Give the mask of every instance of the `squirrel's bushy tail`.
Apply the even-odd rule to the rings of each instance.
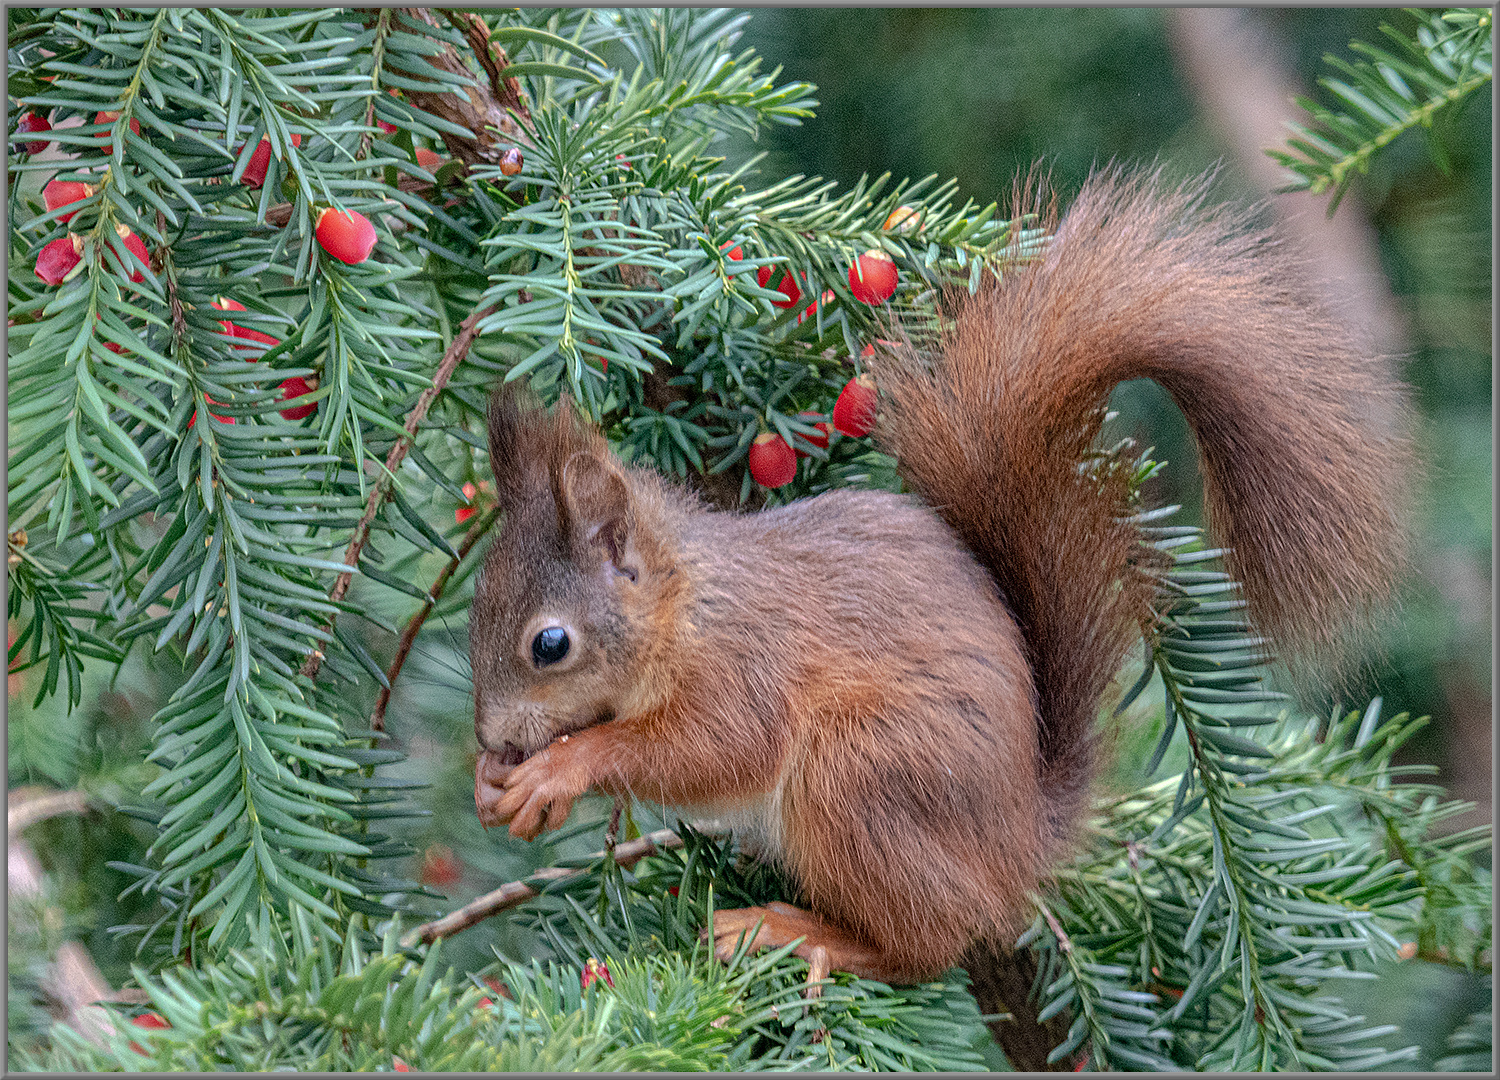
[[[1126,477],[1079,467],[1096,440],[1108,394],[1120,381],[1151,377],[1168,391],[1187,418],[1200,452],[1210,530],[1231,552],[1228,568],[1243,581],[1252,619],[1289,655],[1326,666],[1389,597],[1405,553],[1402,522],[1408,459],[1402,390],[1302,288],[1298,264],[1272,233],[1250,227],[1246,214],[1207,206],[1207,180],[1170,188],[1158,176],[1113,169],[1093,176],[1056,229],[1046,253],[958,304],[935,361],[900,346],[875,369],[885,402],[884,434],[908,482],[939,511],[992,572],[1025,636],[1036,681],[1045,788],[1059,823],[1077,816],[1092,767],[1092,728],[1101,697],[1147,613],[1150,583],[1127,571],[1140,539],[1123,515]],[[1021,193],[1023,208],[1042,209],[1035,194]]]

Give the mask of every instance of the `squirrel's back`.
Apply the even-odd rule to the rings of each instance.
[[[902,476],[943,516],[993,576],[1025,638],[1038,696],[1042,772],[1059,832],[1078,816],[1092,765],[1092,727],[1102,694],[1149,614],[1150,580],[1130,570],[1141,540],[1125,515],[1128,482],[1122,471],[1081,470],[1080,463],[1095,446],[1109,392],[1121,381],[1151,377],[1171,394],[1193,430],[1200,453],[1210,528],[1244,587],[1252,619],[1294,657],[1329,665],[1391,595],[1404,555],[1402,522],[1409,452],[1402,434],[1403,396],[1381,362],[1361,352],[1351,334],[1314,301],[1284,243],[1240,213],[1206,204],[1206,180],[1170,188],[1157,177],[1114,169],[1091,177],[1041,255],[959,302],[932,358],[905,344],[876,360],[886,410],[879,433],[899,459]],[[1035,195],[1021,195],[1018,210],[1039,210],[1045,227],[1056,221]]]

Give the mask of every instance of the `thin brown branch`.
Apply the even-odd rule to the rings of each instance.
[[[504,70],[510,63],[503,48],[491,39],[489,28],[481,16],[475,13],[443,9],[443,14],[452,24],[463,32],[489,80],[491,92],[498,103],[515,114],[529,130],[533,128],[532,119],[518,80],[504,75]]]
[[[422,627],[444,592],[449,579],[480,538],[484,535],[497,519],[499,512],[497,507],[492,507],[479,517],[465,534],[455,557],[451,557],[430,588],[422,605],[409,621],[401,637],[395,656],[386,675],[387,685],[381,688],[371,719],[371,729],[377,731],[385,731],[385,716],[395,683]]]
[[[504,50],[490,40],[489,30],[480,15],[444,12],[445,17],[462,31],[486,77],[477,80],[469,63],[453,46],[444,44],[440,51],[423,57],[427,65],[462,76],[471,83],[464,98],[439,87],[430,92],[405,88],[402,93],[415,107],[466,129],[473,137],[441,133],[449,152],[467,164],[498,164],[504,151],[518,140],[524,140],[532,120],[517,80],[502,75],[509,62]],[[394,11],[408,21],[436,27],[439,23],[429,9],[401,8]],[[404,71],[393,61],[389,69],[415,81],[432,82],[424,73]]]
[[[432,386],[422,392],[407,419],[403,435],[396,441],[386,458],[385,469],[372,490],[364,513],[357,524],[343,560],[347,567],[357,567],[361,551],[367,541],[371,524],[389,493],[391,481],[414,441],[416,432],[424,420],[434,400],[443,391],[457,366],[467,354],[477,333],[477,324],[494,310],[492,305],[473,311],[463,322],[433,376]],[[340,572],[330,593],[330,600],[336,603],[344,597],[352,578],[352,570]],[[315,678],[321,665],[323,653],[315,649],[302,665],[301,674],[309,678]]]
[[[510,882],[491,892],[479,897],[448,915],[417,927],[401,939],[403,947],[411,947],[419,943],[429,944],[441,937],[449,937],[500,912],[519,905],[539,895],[541,889],[530,886],[527,882],[544,883],[574,879],[587,873],[587,868],[553,868],[542,869],[524,880]],[[661,849],[671,849],[683,846],[683,840],[672,830],[660,830],[617,846],[614,853],[615,863],[628,869],[641,859]],[[594,853],[593,858],[602,858],[605,852]]]
[[[85,792],[78,790],[60,792],[39,788],[28,787],[8,792],[7,834],[13,839],[30,826],[40,821],[63,814],[82,814],[88,809],[89,797]]]

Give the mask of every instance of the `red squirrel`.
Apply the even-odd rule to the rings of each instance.
[[[1149,617],[1150,584],[1122,482],[1079,464],[1096,442],[1108,393],[1123,379],[1154,378],[1184,412],[1200,448],[1210,526],[1243,584],[1252,619],[1284,647],[1320,663],[1337,654],[1343,632],[1388,602],[1403,559],[1401,519],[1406,485],[1401,390],[1299,286],[1295,258],[1243,214],[1210,207],[1203,181],[1177,187],[1117,169],[1095,174],[1060,222],[1033,196],[1053,236],[1043,253],[958,303],[935,356],[898,343],[878,358],[879,443],[896,457],[911,495],[844,488],[757,513],[715,512],[653,472],[624,466],[566,402],[549,413],[502,392],[492,402],[487,433],[504,525],[487,555],[470,614],[480,819],[528,840],[563,823],[577,797],[593,789],[729,822],[789,871],[807,905],[717,911],[711,932],[721,956],[758,923],[753,949],[805,939],[802,956],[823,945],[831,968],[897,984],[928,979],[955,963],[970,945],[1002,945],[1028,917],[1028,897],[1067,850],[1086,811],[1100,700]]]

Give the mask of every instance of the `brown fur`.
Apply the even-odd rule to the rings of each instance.
[[[720,915],[719,943],[761,921],[760,945],[810,934],[837,967],[898,982],[930,976],[955,962],[968,946],[1012,933],[1026,901],[1083,816],[1099,698],[1146,614],[1147,582],[1130,568],[1140,541],[1122,520],[1124,478],[1077,467],[1095,440],[1106,395],[1120,379],[1153,376],[1176,397],[1201,441],[1213,523],[1246,583],[1253,614],[1269,631],[1326,657],[1345,625],[1384,599],[1398,563],[1402,445],[1388,427],[1400,399],[1330,321],[1298,296],[1284,255],[1235,219],[1202,209],[1202,193],[1110,172],[1089,182],[1043,259],[961,305],[933,363],[904,346],[879,360],[886,440],[920,498],[840,490],[753,515],[714,513],[647,472],[624,469],[565,404],[550,415],[502,395],[491,409],[490,441],[506,523],[487,560],[472,612],[480,818],[528,838],[562,822],[576,797],[592,787],[743,820],[798,881],[813,915],[768,908]],[[565,671],[534,670],[524,639],[541,617],[568,626],[576,649]]]

